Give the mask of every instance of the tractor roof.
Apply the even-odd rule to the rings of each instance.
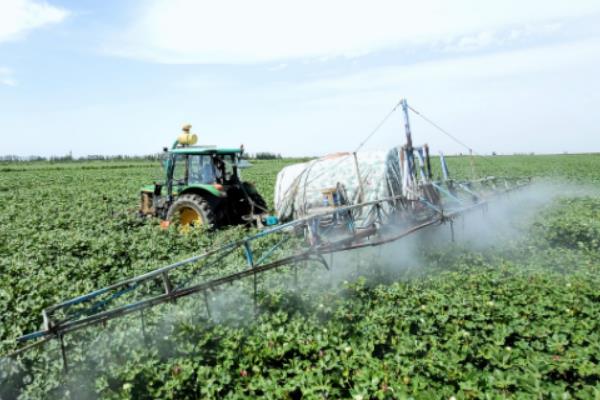
[[[240,148],[217,148],[213,147],[191,146],[187,146],[185,147],[178,147],[170,150],[171,153],[180,154],[198,154],[203,155],[219,154],[223,155],[236,154],[242,153]]]

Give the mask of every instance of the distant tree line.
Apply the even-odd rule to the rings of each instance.
[[[253,155],[248,155],[248,158],[252,159],[261,160],[269,160],[280,159],[282,158],[281,154],[277,153],[263,152],[258,152]]]
[[[164,156],[164,153],[159,153],[147,155],[90,155],[77,157],[73,157],[71,153],[60,156],[52,155],[47,157],[36,155],[25,156],[9,155],[0,156],[0,162],[36,162],[40,161],[53,162],[72,162],[95,161],[153,161],[162,160]]]
[[[85,156],[75,157],[70,153],[60,156],[53,155],[49,156],[29,155],[30,156],[7,155],[0,155],[0,162],[44,162],[73,162],[96,161],[155,161],[164,159],[164,153],[160,153],[145,155],[96,155],[94,154]],[[260,160],[267,160],[282,159],[282,155],[278,153],[262,152],[258,152],[254,154],[244,153],[242,158]]]

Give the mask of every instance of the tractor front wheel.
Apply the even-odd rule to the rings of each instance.
[[[169,208],[167,215],[167,220],[171,222],[178,220],[182,226],[199,225],[205,225],[208,227],[214,227],[216,222],[215,215],[211,206],[203,197],[197,194],[183,194],[178,197]]]

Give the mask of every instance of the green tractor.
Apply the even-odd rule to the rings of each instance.
[[[246,162],[241,159],[243,148],[217,148],[213,146],[195,146],[198,137],[190,132],[190,124],[183,127],[184,132],[177,139],[170,150],[165,148],[166,156],[164,163],[166,175],[165,182],[144,186],[141,190],[141,198],[140,215],[158,217],[166,221],[166,225],[177,220],[182,226],[201,225],[214,228],[218,228],[229,225],[254,224],[260,225],[268,210],[266,203],[253,184],[241,180],[239,170]]]

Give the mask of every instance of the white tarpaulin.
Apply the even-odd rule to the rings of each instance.
[[[274,197],[275,209],[280,220],[287,221],[303,217],[310,214],[312,210],[323,207],[324,199],[323,190],[337,187],[340,183],[345,190],[350,204],[355,204],[382,199],[401,194],[402,180],[400,174],[399,153],[397,147],[389,151],[372,151],[356,153],[356,162],[353,153],[338,153],[307,162],[293,165],[284,168],[278,173]],[[359,175],[362,187],[359,183]]]

